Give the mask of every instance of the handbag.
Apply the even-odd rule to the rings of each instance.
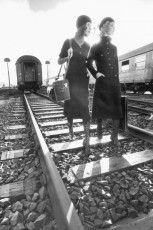
[[[67,72],[69,67],[70,61],[70,56],[67,63],[66,71],[65,69],[65,74],[63,76],[64,79],[62,80],[58,80],[53,83],[53,86],[56,99],[57,102],[68,100],[70,100],[70,93],[69,86],[69,82],[66,78]],[[57,78],[58,79],[63,66],[63,64],[62,64],[59,71]],[[70,49],[72,46],[72,41],[70,38],[69,41]]]

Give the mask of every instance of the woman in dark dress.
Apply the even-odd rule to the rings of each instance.
[[[85,138],[83,143],[85,147],[86,154],[89,150],[89,128],[90,117],[89,110],[88,91],[89,79],[86,66],[86,61],[90,46],[85,42],[84,38],[89,35],[91,28],[91,20],[87,15],[82,15],[78,17],[76,24],[77,28],[78,29],[73,39],[67,39],[64,43],[61,50],[58,61],[58,64],[62,64],[70,58],[69,67],[67,73],[66,78],[69,82],[70,94],[71,99],[64,102],[64,114],[68,120],[69,134],[70,140],[74,140],[73,127],[73,119],[79,118],[83,119],[83,122],[85,134]]]
[[[118,137],[118,130],[119,126],[120,118],[122,118],[121,97],[119,77],[118,64],[117,50],[116,46],[111,43],[111,36],[114,32],[115,28],[115,23],[113,19],[109,17],[102,19],[99,27],[101,34],[101,38],[99,43],[93,45],[90,52],[87,62],[87,67],[91,73],[96,79],[94,94],[93,101],[92,118],[97,120],[97,132],[98,138],[102,138],[102,119],[112,119],[113,127],[113,131],[111,135],[111,139],[116,146],[119,146]],[[96,70],[93,65],[94,61],[96,65]]]

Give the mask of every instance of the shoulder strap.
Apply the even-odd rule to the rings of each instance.
[[[69,65],[70,59],[69,59],[67,64],[66,73],[63,75],[65,75],[64,79],[66,76]],[[72,47],[72,39],[68,39],[70,48]],[[57,78],[59,77],[61,71],[64,64],[62,64],[59,71]]]
[[[69,45],[71,49],[72,46],[72,39],[69,39]]]
[[[66,71],[65,69],[64,80],[66,77],[69,66],[70,62],[70,58],[69,57],[67,64]],[[69,45],[71,49],[72,47],[72,39],[69,39]]]

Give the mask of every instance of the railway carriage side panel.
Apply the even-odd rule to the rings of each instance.
[[[37,80],[39,85],[41,86],[42,84],[42,67],[41,63],[37,63],[37,68],[38,74],[37,75],[38,79]]]
[[[21,63],[17,63],[16,65],[17,77],[17,82],[18,88],[20,88],[24,85],[24,81],[22,67]]]
[[[149,90],[153,93],[153,43],[150,44],[145,46],[120,56],[119,59],[119,77],[121,85],[121,88],[125,90],[133,90],[134,92],[139,91],[144,91]]]
[[[149,52],[147,54],[146,64],[145,75],[145,82],[153,82],[153,51]]]

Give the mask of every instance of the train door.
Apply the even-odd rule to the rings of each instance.
[[[27,62],[25,63],[24,64],[24,68],[25,82],[35,82],[36,80],[36,72],[35,63]]]

